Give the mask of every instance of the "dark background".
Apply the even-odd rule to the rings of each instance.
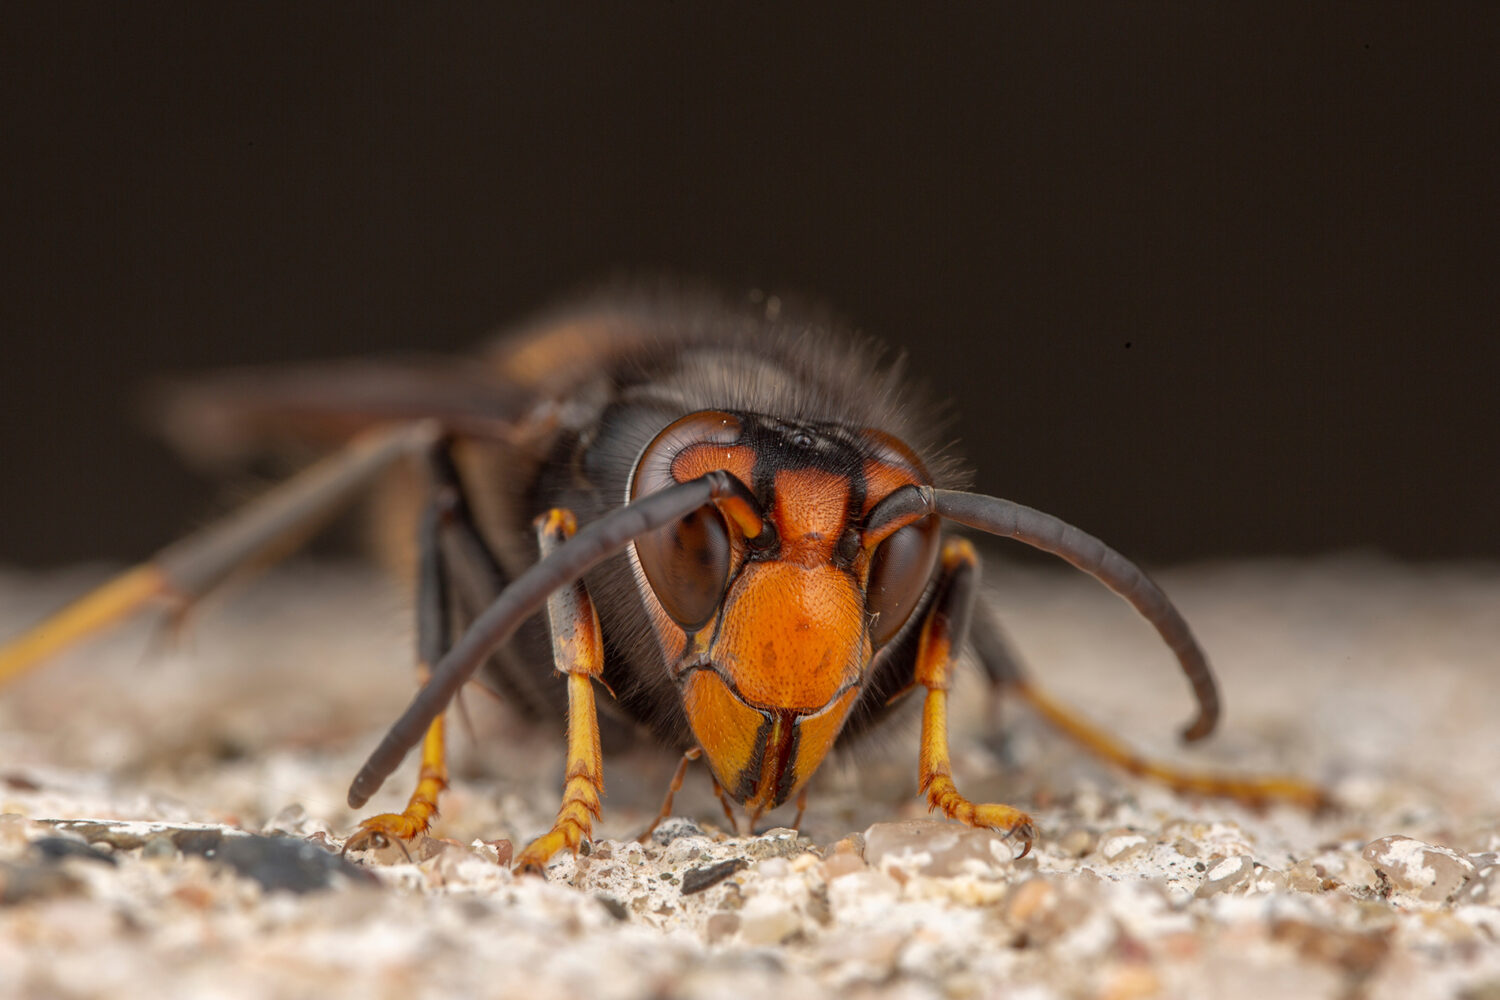
[[[725,284],[812,293],[913,355],[916,370],[956,402],[980,487],[1065,515],[1147,563],[1371,547],[1404,557],[1500,556],[1496,307],[1500,34],[1489,2],[1435,12],[1406,4],[1270,5],[1062,3],[967,22],[936,15],[812,14],[752,6],[569,6],[565,15],[486,13],[471,21],[416,4],[354,11],[50,6],[0,14],[3,257],[0,261],[0,565],[143,557],[216,508],[216,488],[183,468],[131,418],[131,396],[149,376],[227,365],[409,350],[458,350],[558,293],[622,268],[668,268]]]

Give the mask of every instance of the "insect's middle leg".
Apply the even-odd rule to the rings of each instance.
[[[944,544],[941,563],[942,571],[929,611],[921,626],[914,682],[926,689],[922,720],[919,769],[920,789],[926,796],[931,808],[969,825],[1002,831],[1007,837],[1014,836],[1022,845],[1021,857],[1028,853],[1037,833],[1029,815],[1006,804],[975,804],[960,793],[953,780],[949,753],[947,715],[948,697],[954,672],[955,652],[962,647],[974,602],[978,573],[978,558],[971,544],[964,539],[950,539]]]
[[[601,740],[593,684],[603,676],[603,644],[597,615],[584,583],[580,580],[548,596],[548,610],[556,669],[565,675],[568,687],[567,761],[564,794],[552,830],[533,841],[517,859],[516,868],[539,872],[553,855],[564,849],[576,851],[581,842],[592,835],[592,822],[599,817],[603,791]],[[541,515],[535,522],[543,559],[576,532],[576,521],[570,512],[558,508]]]

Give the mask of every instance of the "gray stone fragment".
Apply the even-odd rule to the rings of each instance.
[[[733,858],[711,865],[690,869],[682,875],[680,893],[685,896],[703,892],[748,866],[748,862],[742,858]]]
[[[374,884],[374,878],[369,872],[316,844],[296,838],[253,835],[224,836],[216,831],[192,830],[174,838],[183,854],[197,854],[258,883],[265,889],[304,893],[334,887],[338,878]]]

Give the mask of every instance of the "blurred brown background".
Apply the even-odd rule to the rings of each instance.
[[[725,284],[812,292],[913,356],[916,369],[955,401],[980,487],[1065,515],[1145,562],[1372,547],[1406,557],[1500,556],[1497,304],[1500,33],[1493,5],[1260,5],[1060,3],[973,20],[724,7],[569,6],[564,14],[432,11],[425,4],[354,9],[116,5],[6,7],[0,37],[4,163],[0,273],[0,565],[141,557],[214,510],[216,493],[130,420],[131,396],[149,376],[218,366],[415,349],[458,350],[558,293],[621,268],[668,268]]]

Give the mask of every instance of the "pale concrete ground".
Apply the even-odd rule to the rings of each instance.
[[[343,803],[348,778],[410,693],[409,627],[401,596],[371,574],[342,567],[294,565],[200,610],[176,646],[142,627],[123,630],[0,692],[0,996],[327,997],[882,997],[1500,997],[1500,566],[1407,567],[1368,557],[1205,566],[1161,574],[1216,661],[1227,707],[1223,728],[1206,746],[1180,749],[1171,737],[1192,707],[1168,654],[1126,607],[1090,581],[1064,572],[992,570],[995,600],[1037,679],[1143,749],[1193,766],[1294,772],[1328,783],[1344,807],[1326,818],[1188,800],[1104,769],[1012,706],[999,756],[974,736],[954,741],[961,789],[1034,810],[1042,836],[1032,856],[1019,862],[986,835],[896,822],[926,815],[915,796],[915,730],[908,724],[820,775],[802,841],[783,831],[748,841],[726,839],[703,773],[692,772],[677,812],[699,823],[672,822],[646,847],[630,840],[654,812],[674,761],[645,753],[606,759],[605,821],[591,855],[556,859],[544,880],[511,875],[484,841],[523,840],[546,827],[559,793],[562,724],[522,733],[483,695],[467,698],[479,742],[458,735],[459,772],[437,833],[411,863],[395,853],[353,875],[279,862],[304,882],[331,878],[331,889],[300,894],[262,889],[238,845],[195,831],[198,824],[338,841],[358,819]],[[0,575],[0,635],[10,634],[98,576],[81,571],[44,576]],[[987,723],[987,703],[979,684],[961,699],[970,733]],[[390,809],[409,791],[403,777],[376,804]],[[126,826],[59,824],[81,818],[134,821]],[[682,889],[730,872],[699,893]]]

